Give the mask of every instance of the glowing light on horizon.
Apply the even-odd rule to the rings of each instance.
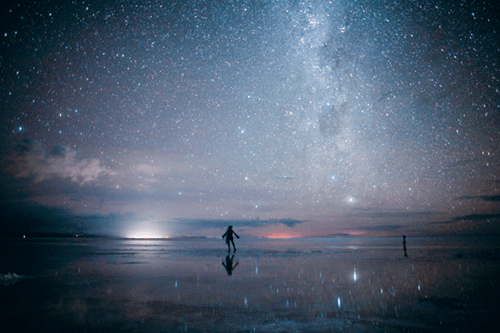
[[[271,239],[287,239],[295,237],[289,234],[271,234],[273,235],[266,236],[266,238]]]
[[[128,233],[127,238],[144,239],[150,239],[169,238],[158,226],[152,223],[152,221],[143,222],[136,226]]]

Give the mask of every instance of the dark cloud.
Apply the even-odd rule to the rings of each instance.
[[[145,220],[130,213],[95,214],[89,215],[76,214],[67,209],[58,207],[49,207],[32,203],[16,201],[6,201],[4,200],[0,202],[0,232],[4,234],[15,233],[52,233],[56,232],[73,234],[82,232],[86,234],[95,234],[119,236],[123,236],[123,231],[133,225],[138,221]]]
[[[482,195],[478,196],[463,196],[456,199],[459,200],[471,200],[480,199],[484,201],[495,202],[499,202],[500,200],[500,195],[493,195],[489,196],[485,195]]]
[[[3,233],[28,231],[43,232],[72,232],[76,230],[76,225],[73,219],[74,214],[67,210],[62,208],[56,208],[16,201],[5,201],[0,201],[0,229]]]
[[[293,227],[297,225],[306,222],[290,218],[261,220],[262,219],[251,219],[247,220],[241,219],[228,220],[210,219],[191,219],[179,218],[175,220],[183,224],[192,225],[199,225],[200,227],[211,228],[223,228],[229,225],[244,227],[260,227],[273,224],[283,224],[289,227]]]
[[[77,228],[77,232],[82,232],[88,234],[97,234],[119,236],[124,236],[124,230],[126,230],[135,224],[139,221],[145,220],[131,213],[111,213],[109,214],[77,215],[73,216],[72,219]]]
[[[452,221],[479,221],[492,220],[500,218],[500,214],[498,213],[494,213],[492,214],[473,214],[462,216],[458,216],[453,218]]]
[[[480,196],[462,196],[456,199],[457,200],[471,200],[480,198]]]
[[[400,225],[394,224],[390,224],[392,225],[385,225],[365,226],[359,226],[355,228],[354,229],[354,230],[363,231],[394,231],[399,230],[404,228],[406,226],[399,224]]]
[[[453,224],[458,222],[458,220],[444,220],[442,221],[436,221],[428,222],[429,225],[433,225],[446,224]]]
[[[27,179],[12,179],[12,175],[4,170],[0,170],[0,188],[2,189],[0,192],[0,201],[4,200],[8,201],[15,200],[23,200],[28,199],[31,195],[30,186],[32,183],[32,181]]]
[[[352,235],[348,233],[333,233],[331,234],[323,235],[320,237],[349,237]]]
[[[363,217],[377,219],[400,219],[421,218],[438,215],[442,213],[432,211],[416,212],[397,212],[375,211],[365,211],[357,210],[352,214],[358,217]]]

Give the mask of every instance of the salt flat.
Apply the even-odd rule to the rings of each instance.
[[[5,276],[9,273],[29,278],[1,285],[1,321],[17,331],[130,332],[400,332],[476,332],[487,331],[499,324],[497,301],[500,294],[500,253],[492,240],[452,238],[408,238],[405,257],[400,238],[334,238],[278,240],[249,239],[237,241],[238,252],[228,254],[224,243],[219,239],[124,240],[120,239],[6,239],[2,241],[0,273]]]

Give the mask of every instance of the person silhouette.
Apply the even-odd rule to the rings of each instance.
[[[228,252],[230,252],[230,243],[232,243],[235,252],[236,250],[236,249],[233,238],[233,233],[239,240],[239,236],[232,230],[232,226],[230,225],[224,235],[222,235],[222,238],[226,237],[226,243],[228,247]]]
[[[232,275],[232,272],[236,267],[239,263],[240,262],[235,262],[237,263],[233,266],[234,253],[230,258],[229,255],[226,256],[225,261],[222,262],[222,264],[225,268],[228,275]]]

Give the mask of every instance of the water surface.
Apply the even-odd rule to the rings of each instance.
[[[238,252],[228,255],[222,239],[125,240],[121,239],[3,239],[0,248],[2,255],[0,274],[15,273],[23,278],[1,284],[1,320],[18,331],[127,332],[368,332],[444,332],[482,332],[499,325],[497,301],[499,296],[499,252],[494,240],[465,238],[407,238],[407,257],[403,254],[402,238],[348,238],[280,240],[246,239],[237,240]]]

